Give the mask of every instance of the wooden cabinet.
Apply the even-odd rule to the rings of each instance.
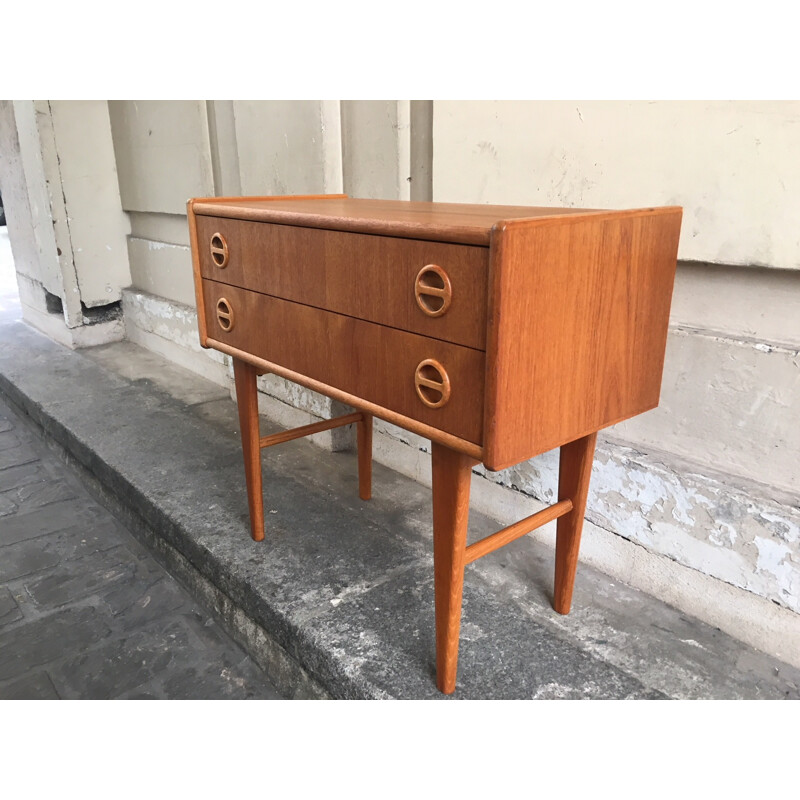
[[[482,351],[387,326],[211,281],[203,280],[206,324],[218,342],[272,364],[278,364],[298,375],[306,375],[327,386],[368,402],[376,409],[381,408],[407,418],[413,418],[476,445],[481,441],[485,355]],[[418,365],[429,359],[437,361],[448,376],[451,394],[443,406],[432,408],[421,401],[416,391],[415,376]],[[218,319],[220,301],[231,310]]]
[[[329,197],[192,199],[189,211],[201,343],[234,357],[253,539],[264,539],[259,448],[339,424],[358,422],[361,497],[370,497],[371,423],[373,414],[433,440],[433,526],[436,594],[437,682],[442,692],[454,691],[464,565],[551,520],[558,519],[554,605],[561,614],[569,611],[597,430],[658,405],[681,218],[680,207],[611,211],[363,200]],[[561,446],[559,503],[478,543],[466,547],[470,472],[475,463],[496,471]],[[259,437],[255,376],[270,371],[354,406],[358,413],[272,437]]]
[[[336,231],[207,217],[197,217],[198,240],[209,242],[216,234],[225,242],[228,256],[224,269],[216,265],[209,247],[200,252],[200,272],[204,278],[402,330],[413,332],[485,351],[488,248],[456,245]],[[414,289],[418,274],[429,264],[439,265],[449,280],[451,300],[445,313],[436,318],[423,313],[417,303]],[[435,288],[437,272],[420,277],[421,289]]]

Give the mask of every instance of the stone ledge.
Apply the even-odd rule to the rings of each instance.
[[[354,453],[327,453],[303,441],[264,452],[268,539],[258,546],[249,539],[235,408],[229,398],[215,396],[208,383],[165,362],[161,368],[168,380],[157,381],[130,367],[137,357],[130,344],[118,345],[126,370],[111,370],[108,359],[66,350],[18,323],[0,327],[0,390],[34,419],[47,435],[96,480],[107,498],[197,594],[213,606],[239,639],[267,669],[281,672],[281,690],[291,695],[345,698],[441,698],[434,685],[433,604],[429,492],[422,486],[376,464],[374,499],[368,503],[358,500]],[[580,568],[573,615],[560,619],[549,607],[551,552],[531,539],[512,545],[467,569],[457,698],[587,697],[596,698],[787,696],[800,684],[799,673],[640,593],[618,586],[585,566]],[[476,538],[495,530],[497,522],[474,512],[470,532]],[[168,382],[203,383],[203,391],[166,392]],[[736,671],[743,652],[748,656],[749,671]]]

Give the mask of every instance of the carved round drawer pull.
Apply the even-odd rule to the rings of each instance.
[[[219,233],[214,233],[211,238],[210,243],[210,248],[212,259],[215,265],[220,268],[225,268],[229,260],[229,252],[227,243],[224,237]]]
[[[444,367],[437,361],[433,359],[426,359],[419,364],[415,372],[415,386],[417,394],[422,402],[430,408],[440,408],[449,401],[451,390],[450,380]]]
[[[437,317],[442,315],[449,309],[452,299],[452,287],[448,276],[444,270],[437,265],[431,264],[422,268],[416,277],[414,287],[416,301],[421,310],[430,317]]]
[[[220,298],[216,305],[216,313],[218,323],[223,330],[223,331],[228,332],[232,330],[235,323],[234,312],[229,302],[224,298]]]

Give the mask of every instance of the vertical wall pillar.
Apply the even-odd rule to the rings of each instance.
[[[5,164],[3,182],[14,188],[6,201],[11,219],[9,230],[17,272],[24,319],[56,340],[73,347],[98,344],[123,338],[120,306],[121,290],[130,283],[126,241],[128,221],[121,207],[107,105],[106,101],[18,101],[4,103],[0,120]]]

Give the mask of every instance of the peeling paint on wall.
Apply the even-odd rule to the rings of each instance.
[[[796,611],[800,611],[800,549],[797,545],[800,510],[750,493],[701,474],[686,472],[681,465],[672,465],[618,444],[607,442],[599,447],[593,471],[587,517],[596,524],[683,564],[761,595]]]
[[[586,515],[594,524],[687,566],[758,594],[795,611],[800,611],[800,508],[760,496],[756,485],[747,491],[686,468],[686,464],[663,453],[661,459],[609,440],[598,443]],[[544,503],[554,503],[557,497],[558,450],[498,473],[490,473],[481,467],[475,471],[492,481],[524,493]]]

